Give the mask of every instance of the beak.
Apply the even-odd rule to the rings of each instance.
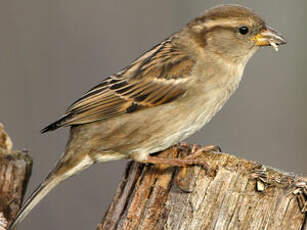
[[[283,45],[287,43],[287,42],[278,32],[271,28],[267,26],[266,29],[263,30],[259,33],[250,39],[256,41],[256,45],[259,46],[272,46],[277,52],[278,50],[278,45]]]

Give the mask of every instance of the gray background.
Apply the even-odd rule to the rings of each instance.
[[[220,1],[131,0],[127,1],[109,0],[29,0],[25,1],[5,0],[0,2],[0,26],[1,30],[0,43],[0,103],[1,107],[0,122],[4,123],[15,144],[16,149],[28,149],[34,159],[34,167],[28,193],[43,179],[59,157],[64,148],[67,137],[67,129],[63,129],[41,136],[39,130],[62,115],[67,107],[83,93],[109,75],[119,70],[133,60],[139,55],[180,28],[191,19],[203,12],[207,8],[220,3],[230,3],[235,1]],[[188,140],[192,143],[221,145],[224,151],[249,159],[259,161],[278,168],[303,174],[307,174],[306,136],[307,138],[306,107],[306,44],[307,38],[306,21],[307,1],[272,0],[236,1],[252,8],[265,18],[267,22],[283,33],[289,43],[277,53],[270,48],[262,49],[258,52],[248,65],[240,88],[217,116],[201,131]],[[61,184],[45,198],[22,224],[20,229],[94,229],[108,206],[125,166],[125,161],[96,165],[85,172]]]

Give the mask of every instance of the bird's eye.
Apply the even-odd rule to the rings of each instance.
[[[246,26],[242,26],[239,28],[239,32],[243,35],[247,34],[249,32],[249,28]]]

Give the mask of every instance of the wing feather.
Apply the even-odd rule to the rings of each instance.
[[[62,118],[42,130],[43,133],[63,126],[83,124],[112,118],[127,113],[136,112],[140,110],[171,102],[185,93],[185,83],[191,76],[191,70],[194,65],[194,60],[182,52],[172,44],[172,39],[168,39],[143,55],[130,65],[115,75],[111,76],[89,91],[70,106]]]

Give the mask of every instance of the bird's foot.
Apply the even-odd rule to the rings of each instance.
[[[201,156],[203,153],[214,152],[220,152],[222,151],[220,147],[221,146],[215,145],[210,145],[202,147],[201,147],[198,145],[193,145],[191,152],[192,153],[185,158],[186,159],[193,159],[201,157]]]
[[[215,172],[215,170],[212,170],[204,158],[202,158],[202,156],[204,153],[213,152],[221,152],[221,150],[220,146],[216,145],[210,145],[202,147],[201,147],[198,145],[193,145],[191,152],[192,153],[183,159],[192,160],[194,160],[196,165],[200,166],[206,170],[208,174],[214,176]],[[184,175],[186,174],[186,167],[187,167],[186,165],[183,169],[181,174]]]
[[[215,145],[211,145],[203,147],[201,147],[197,145],[193,145],[192,149],[191,154],[183,158],[168,158],[152,156],[148,156],[143,162],[144,163],[157,164],[161,164],[171,166],[184,167],[198,165],[196,166],[200,166],[203,168],[208,172],[210,172],[210,168],[208,164],[206,163],[205,159],[202,159],[201,156],[203,153],[215,151],[221,152],[221,148],[219,146]]]

